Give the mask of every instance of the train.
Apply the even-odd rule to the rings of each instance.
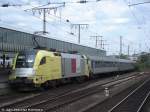
[[[64,53],[52,51],[44,50],[32,50],[28,51],[24,51],[17,53],[17,54],[14,60],[12,73],[9,77],[9,84],[13,87],[32,87],[37,88],[42,87],[46,88],[50,86],[54,86],[63,82],[71,81],[73,80],[80,81],[84,80],[89,79],[97,74],[100,75],[103,73],[119,72],[126,71],[130,71],[134,69],[135,62],[129,60],[114,58],[106,56],[106,57],[91,56],[87,56],[83,54],[75,53]]]

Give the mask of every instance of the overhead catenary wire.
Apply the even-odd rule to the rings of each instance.
[[[95,0],[95,1],[91,0],[91,1],[87,1],[87,0],[80,0],[80,1],[76,1],[76,2],[49,2],[50,3],[44,4],[44,5],[40,5],[40,6],[34,7],[32,6],[33,8],[30,9],[34,9],[35,8],[46,6],[51,4],[72,4],[72,3],[80,3],[80,4],[83,4],[83,3],[98,2],[102,0]],[[59,17],[51,14],[48,14],[55,17],[60,19],[63,19],[65,24],[68,24],[69,23],[70,25],[73,23],[70,23],[70,20],[67,19],[65,19],[61,17]],[[25,6],[23,4],[20,4],[18,5],[18,4],[5,4],[6,6],[5,7],[8,7],[8,6]],[[67,31],[64,31],[70,34],[70,32]],[[29,3],[25,5],[29,5]],[[29,9],[27,9],[25,11],[29,10]],[[38,18],[37,16],[34,16]],[[42,19],[39,17],[39,19]],[[54,25],[54,27],[57,27]],[[75,33],[74,36],[75,36]],[[31,5],[31,4],[30,5]],[[62,22],[62,21],[61,21]]]
[[[80,1],[72,2],[71,1],[65,2],[66,1],[62,2],[49,2],[45,4],[34,7],[30,9],[25,9],[28,10],[34,9],[46,6],[50,5],[54,4],[52,5],[64,4],[62,5],[71,4],[82,4],[94,2],[98,2],[102,0],[94,0],[96,1],[92,0],[91,1],[87,0],[89,1],[85,0],[78,0]]]
[[[140,27],[137,28],[142,30],[145,37],[147,38],[146,32],[144,28],[142,27],[141,27],[141,25],[137,17],[133,11],[131,10],[131,6],[134,6],[132,5],[128,5],[127,1],[125,0],[123,0],[124,2],[128,7],[132,15],[136,21],[138,23],[136,24],[140,26]],[[145,41],[145,45],[148,45],[146,43]],[[137,4],[139,4],[138,2]],[[144,3],[144,2],[143,1],[143,3]],[[145,1],[145,3],[146,3],[146,2]],[[148,47],[148,49],[149,49],[149,48]]]
[[[128,4],[128,6],[133,6],[145,4],[149,4],[150,2],[150,1],[144,1],[146,2],[141,2],[132,4]]]
[[[67,33],[73,36],[77,36],[74,34],[72,35],[71,32],[67,31],[63,29],[64,32],[65,31]],[[43,19],[39,17],[32,14],[32,16],[33,16],[41,20],[43,20]],[[56,28],[56,27],[56,25],[51,24],[47,21],[45,22],[51,25]],[[53,15],[49,13],[49,15],[54,16],[52,17],[60,18],[57,16]],[[26,12],[28,10],[23,10]],[[35,7],[31,6],[34,7],[30,9],[32,9]],[[60,29],[58,26],[57,28]],[[64,23],[68,24],[65,22],[64,22]],[[64,18],[63,20],[65,20]],[[31,15],[31,14],[30,13],[30,15]],[[66,19],[66,21],[67,21],[67,20]],[[68,21],[68,23],[69,23],[69,22]],[[62,30],[62,29],[61,29],[61,30]]]
[[[145,20],[146,22],[145,15],[143,15],[144,10],[142,8],[139,10],[141,13],[141,14],[143,21],[142,19],[143,23],[144,25],[146,23]],[[145,29],[143,25],[142,30],[143,28],[143,32],[146,38],[147,37],[148,37],[147,31],[146,27]],[[147,41],[145,41],[145,46],[148,50],[149,48],[147,45]],[[139,7],[134,7],[137,9]],[[133,4],[133,6],[134,6],[134,5]]]
[[[90,1],[84,0],[79,0],[81,1],[73,2],[49,2],[46,4],[34,7],[33,5],[32,8],[26,9],[24,11],[30,10],[42,7],[47,6],[53,4],[64,4],[66,7],[66,4],[78,3],[82,4],[85,3],[96,2],[103,1],[101,0],[94,0],[96,1],[92,0]],[[68,22],[69,24],[70,20],[68,19],[64,19],[66,18],[60,17],[55,15],[49,14],[50,15],[60,19],[64,21],[64,23],[67,23]],[[72,24],[71,22],[70,24]],[[68,6],[68,5],[67,4],[67,6]]]
[[[49,14],[50,15],[59,19],[62,19],[64,21],[60,21],[67,25],[69,24],[70,25],[74,24],[70,22],[71,21],[62,17],[59,17],[55,15]],[[92,31],[88,30],[89,31],[93,33]],[[75,35],[75,34],[74,33],[74,35]]]
[[[70,20],[62,18],[63,17],[59,17],[55,15],[49,14],[50,15],[57,18],[62,19],[63,19],[63,24],[64,22],[67,26],[69,24],[70,25],[74,24],[70,22]],[[64,31],[73,36],[76,36],[77,38],[77,35],[73,33],[71,33],[67,31]],[[40,17],[37,18],[42,19]],[[57,27],[55,25],[52,26]],[[26,11],[26,10],[25,9],[25,11]],[[36,17],[37,17],[37,16],[36,15]],[[48,24],[48,21],[47,22]],[[61,22],[62,22],[62,21],[61,20]],[[51,25],[52,25],[52,24],[51,23]]]
[[[53,16],[54,17],[58,18],[62,20],[63,19],[63,24],[64,22],[67,26],[68,24],[69,22],[71,26],[71,24],[70,21],[67,19],[61,18],[63,17],[59,17],[55,15],[53,15],[49,13],[49,15]],[[43,5],[36,7],[32,6],[32,7],[33,8],[24,10],[25,11],[31,10],[31,9],[35,9],[42,6],[46,6],[47,5]],[[64,31],[73,36],[77,36],[76,35],[70,32],[66,31]],[[42,20],[40,17],[38,18]],[[55,25],[52,26],[57,27]],[[47,21],[46,21],[47,23],[49,22]],[[58,7],[59,7],[59,6],[58,5]],[[37,17],[37,16],[36,15],[36,17]],[[62,22],[62,21],[61,20],[61,22]],[[52,24],[51,23],[51,25],[52,25]],[[61,30],[62,30],[62,29],[61,28]]]
[[[123,0],[126,5],[128,8],[131,14],[136,21],[137,25],[141,26],[140,25],[140,23],[136,16],[129,5],[128,4],[126,0]]]
[[[55,26],[56,25],[50,24],[52,27],[55,27],[56,29],[60,29],[61,31],[63,30],[65,32],[71,35],[70,32],[63,29]],[[32,15],[34,17],[41,20],[43,19],[37,16],[34,16]],[[15,29],[18,28],[11,25],[11,27],[14,27]],[[75,34],[71,36],[77,36]],[[48,21],[46,21],[49,24],[49,22]],[[31,14],[28,13],[30,16]],[[1,22],[4,22],[1,20]],[[32,28],[32,30],[35,30]],[[22,29],[22,30],[25,30],[25,29]],[[56,38],[56,37],[53,37],[53,38]],[[5,23],[6,24],[6,23]],[[7,24],[8,25],[8,24]],[[10,26],[10,25],[9,26]],[[31,29],[31,28],[30,28]],[[51,37],[52,37],[52,36]]]
[[[50,15],[57,18],[62,19],[62,21],[60,21],[67,25],[71,25],[72,24],[69,19],[69,22],[65,22],[68,20],[64,18],[61,18],[55,15],[49,14]],[[55,26],[57,25],[51,24],[53,27],[60,29],[60,27]],[[61,28],[61,31],[63,31],[63,30],[68,33],[70,34],[71,33]],[[43,19],[41,18],[39,17],[39,19]],[[136,20],[139,22],[138,19]],[[48,20],[47,23],[49,24]],[[89,32],[91,32],[90,29]],[[134,15],[136,16],[135,13]],[[137,23],[139,24],[141,23]],[[36,17],[37,17],[37,16],[36,15]],[[93,32],[92,31],[92,33],[93,33]],[[74,36],[75,36],[75,35],[74,34]]]

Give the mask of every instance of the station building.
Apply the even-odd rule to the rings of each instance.
[[[8,52],[16,52],[29,49],[33,49],[35,46],[35,41],[34,43],[33,37],[37,36],[36,37],[36,39],[40,46],[45,47],[49,49],[56,49],[56,51],[64,52],[75,51],[76,51],[82,54],[93,56],[104,56],[106,55],[106,51],[98,49],[97,49],[90,47],[80,45],[72,43],[66,42],[59,40],[54,39],[42,36],[36,35],[29,33],[22,31],[18,31],[14,29],[4,28],[5,27],[0,27],[0,51],[3,52],[3,51]]]

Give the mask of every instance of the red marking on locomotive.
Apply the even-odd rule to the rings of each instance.
[[[76,59],[71,59],[71,63],[72,73],[76,73]]]

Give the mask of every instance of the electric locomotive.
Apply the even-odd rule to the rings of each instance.
[[[74,54],[62,53],[55,52],[43,50],[35,50],[33,51],[27,51],[18,53],[15,59],[15,63],[13,67],[13,71],[9,78],[9,83],[13,86],[23,86],[25,85],[29,87],[30,86],[38,87],[52,85],[61,80],[78,77],[88,77],[89,73],[88,61],[86,57],[87,56],[82,56],[78,54]]]

